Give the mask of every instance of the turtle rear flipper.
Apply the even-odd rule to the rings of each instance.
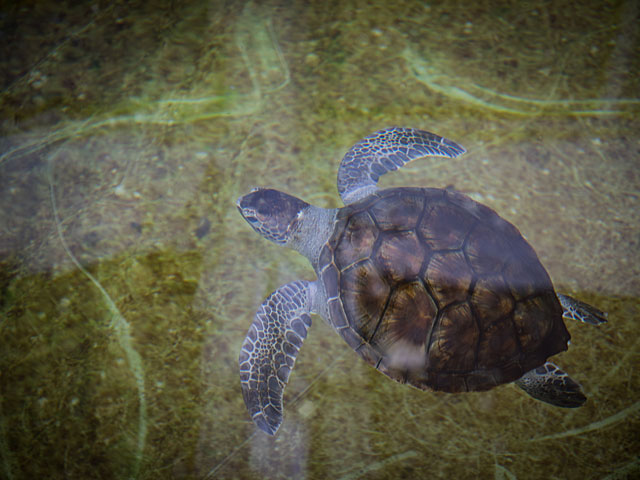
[[[563,314],[563,318],[576,320],[594,325],[599,325],[607,322],[607,314],[592,306],[567,295],[557,293],[557,296],[564,310]]]
[[[305,281],[295,281],[280,287],[269,296],[261,305],[242,345],[239,361],[242,391],[245,403],[253,421],[260,429],[270,435],[275,435],[282,421],[283,411],[283,391],[287,383],[297,355],[311,324],[310,312],[312,303],[310,283]]]
[[[554,364],[550,362],[546,362],[545,364],[535,369],[528,372],[514,383],[522,389],[532,397],[544,402],[558,407],[569,408],[574,408],[582,406],[586,401],[586,397],[582,391],[581,386],[573,380],[563,371]]]

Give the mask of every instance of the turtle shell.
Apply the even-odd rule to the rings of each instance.
[[[452,392],[485,390],[517,379],[527,372],[543,364],[548,357],[566,349],[570,336],[562,320],[562,310],[549,277],[534,251],[515,227],[487,207],[462,194],[447,190],[426,188],[398,188],[380,191],[338,211],[334,232],[321,251],[316,270],[327,295],[329,321],[346,342],[370,364],[395,380],[423,389]]]

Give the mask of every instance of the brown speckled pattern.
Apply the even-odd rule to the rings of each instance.
[[[369,363],[393,379],[419,388],[452,392],[485,390],[517,379],[526,372],[543,364],[548,357],[566,349],[569,335],[562,320],[562,310],[548,275],[532,249],[516,228],[488,208],[459,193],[440,189],[397,188],[382,191],[339,212],[336,232],[323,249],[318,273],[326,288],[332,325],[351,347]]]

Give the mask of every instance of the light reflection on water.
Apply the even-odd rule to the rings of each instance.
[[[396,478],[400,477],[599,478],[637,474],[638,382],[638,209],[638,33],[632,1],[613,6],[522,5],[512,6],[402,3],[332,6],[321,3],[259,6],[194,2],[170,7],[85,4],[63,9],[52,4],[6,11],[0,19],[4,33],[0,153],[0,235],[1,381],[0,444],[3,478]],[[464,145],[469,152],[460,159],[420,162],[383,179],[380,186],[451,186],[492,207],[519,228],[536,250],[557,287],[609,312],[609,324],[596,328],[568,322],[573,345],[557,359],[583,386],[590,400],[581,410],[561,411],[533,401],[510,386],[468,396],[425,393],[391,382],[365,364],[316,316],[285,393],[285,422],[274,440],[256,432],[246,413],[239,386],[237,355],[256,308],[275,287],[298,278],[313,280],[313,273],[303,257],[258,238],[237,214],[235,199],[257,184],[280,189],[326,208],[341,205],[334,181],[341,156],[357,139],[392,124],[432,130]]]

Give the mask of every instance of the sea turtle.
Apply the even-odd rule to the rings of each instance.
[[[607,314],[568,296],[556,293],[548,275],[532,248],[515,227],[486,206],[450,189],[424,188],[393,188],[380,191],[376,185],[379,177],[413,160],[429,156],[454,158],[466,152],[462,146],[435,134],[415,129],[393,127],[374,133],[354,145],[344,157],[338,171],[338,190],[345,206],[337,209],[319,208],[275,189],[257,188],[236,201],[240,213],[256,232],[277,244],[293,248],[308,258],[318,278],[315,282],[295,281],[281,286],[262,303],[244,341],[239,358],[242,393],[251,418],[260,429],[273,436],[282,422],[284,389],[311,322],[310,313],[319,314],[366,362],[396,381],[425,390],[452,392],[483,391],[511,381],[535,398],[559,407],[580,407],[586,400],[579,384],[546,359],[567,349],[570,337],[562,316],[593,324],[603,323]]]

